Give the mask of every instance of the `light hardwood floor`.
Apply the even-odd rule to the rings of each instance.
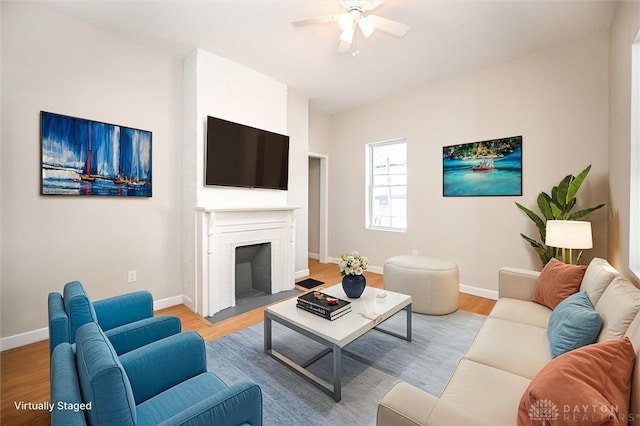
[[[1,411],[0,424],[13,425],[50,425],[50,416],[48,412],[20,409],[15,404],[22,402],[35,404],[49,401],[49,365],[48,340],[5,351],[0,354],[0,381]],[[181,318],[183,330],[193,330],[199,333],[207,342],[263,321],[263,309],[259,308],[218,323],[212,324],[183,305],[179,305],[158,311],[155,315],[172,314]],[[336,264],[323,264],[309,259],[310,276],[329,285],[340,282],[341,278]],[[493,308],[496,301],[460,293],[460,309],[485,315]],[[383,289],[382,275],[366,272],[367,285]]]

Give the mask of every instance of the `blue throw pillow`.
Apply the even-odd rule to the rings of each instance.
[[[548,325],[548,335],[550,343],[551,353],[553,358],[566,352],[594,343],[598,337],[602,324],[602,319],[599,313],[594,310],[587,293],[583,291],[574,294],[562,301],[553,311],[550,317]]]

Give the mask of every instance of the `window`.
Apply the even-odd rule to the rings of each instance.
[[[367,228],[383,230],[402,231],[407,230],[407,147],[406,140],[397,140],[367,144]]]
[[[630,183],[629,250],[629,264],[630,268],[635,275],[640,278],[640,32],[632,46],[631,118],[631,148]]]

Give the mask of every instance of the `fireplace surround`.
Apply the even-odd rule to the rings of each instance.
[[[222,310],[235,305],[236,248],[269,243],[271,254],[271,294],[293,289],[295,285],[295,211],[300,207],[290,206],[257,208],[224,208],[216,209],[200,208],[196,209],[197,224],[196,259],[196,280],[195,303],[196,312],[205,317],[211,316]]]

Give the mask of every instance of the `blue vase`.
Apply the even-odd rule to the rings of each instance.
[[[359,298],[365,290],[366,286],[366,279],[364,275],[345,275],[342,280],[342,286],[345,293],[349,298]]]

